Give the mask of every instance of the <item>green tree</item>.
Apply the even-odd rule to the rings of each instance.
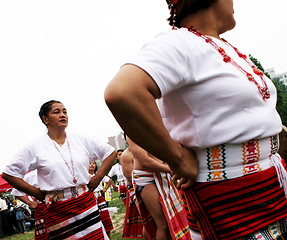
[[[282,120],[283,125],[287,126],[287,88],[285,84],[277,78],[276,78],[272,80],[277,89],[277,103],[276,108]]]
[[[277,91],[277,102],[276,109],[278,112],[282,120],[283,125],[287,126],[287,88],[285,84],[277,78],[271,80],[273,81],[273,82],[276,87]],[[257,68],[264,72],[264,74],[270,78],[270,76],[264,69],[259,61],[251,55],[249,55],[249,57],[253,63],[257,66]]]

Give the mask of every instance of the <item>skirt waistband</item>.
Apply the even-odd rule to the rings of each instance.
[[[272,158],[279,158],[277,153],[279,146],[279,140],[278,135],[273,136],[261,139],[253,139],[247,142],[240,144],[225,144],[203,149],[194,149],[195,152],[199,161],[199,174],[197,178],[197,182],[205,182],[225,180],[239,177],[261,171],[272,167]]]
[[[149,171],[135,170],[133,170],[132,173],[132,178],[133,182],[135,185],[144,186],[154,183],[155,181],[154,173]]]
[[[52,202],[64,201],[73,198],[75,198],[89,191],[89,189],[87,185],[80,185],[78,186],[67,188],[60,190],[48,192],[47,193],[45,197],[45,203],[48,207],[49,206],[53,203]]]

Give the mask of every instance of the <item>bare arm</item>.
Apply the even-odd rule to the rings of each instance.
[[[111,183],[111,181],[110,183],[111,178],[106,184],[104,189],[101,191],[106,192],[109,187],[110,187]]]
[[[134,158],[135,162],[135,170],[136,168],[137,170],[136,165],[140,165],[141,169],[142,170],[146,170],[154,172],[170,172],[170,169],[168,165],[162,163],[159,159],[155,159],[155,158],[150,156],[147,151],[140,147],[127,137],[128,144]]]
[[[41,191],[40,189],[33,186],[24,181],[23,179],[9,175],[3,172],[2,174],[2,178],[5,180],[12,186],[20,191],[32,196],[39,200],[44,200],[45,196],[46,193]]]
[[[113,153],[104,160],[101,166],[97,172],[91,179],[88,185],[91,189],[95,189],[99,184],[103,178],[108,172],[111,168],[113,164],[114,160],[116,156],[116,151],[113,152]]]
[[[133,156],[129,148],[127,148],[123,153],[121,157],[121,160],[123,173],[126,179],[130,182],[132,182],[131,173],[132,175],[133,167]]]
[[[110,185],[112,185],[113,188],[115,192],[118,192],[118,188],[114,183],[111,177],[109,181]]]
[[[16,196],[16,198],[17,198],[21,201],[27,204],[28,204],[31,209],[36,209],[36,208],[38,204],[38,202],[32,201],[31,201],[27,198],[24,196]]]
[[[198,169],[198,162],[192,152],[186,149],[181,148],[180,145],[173,141],[166,129],[162,121],[161,116],[157,107],[155,100],[160,97],[160,92],[156,84],[150,76],[143,70],[133,65],[125,65],[118,73],[107,87],[105,93],[105,100],[110,110],[119,124],[129,137],[137,144],[156,157],[163,160],[168,163],[172,171],[180,176],[188,179],[194,181],[197,175]]]

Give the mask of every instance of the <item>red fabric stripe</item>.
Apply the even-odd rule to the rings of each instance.
[[[123,231],[122,238],[138,238],[143,239],[143,231],[142,233],[143,227],[142,220],[140,215],[134,202],[134,201],[131,200],[130,191],[129,189],[127,192],[127,203],[129,204],[126,211],[124,226]]]
[[[205,213],[205,212],[192,191],[182,191],[183,196],[184,194],[184,198],[186,201],[187,206],[188,204],[188,209],[192,210],[192,213],[189,214],[193,215],[196,219],[201,219],[200,223],[199,220],[197,223],[200,230],[202,232],[204,231],[205,234],[203,235],[202,236],[204,240],[219,240],[213,228],[210,224],[210,221]],[[196,209],[196,211],[193,210]]]
[[[274,188],[273,190],[267,193],[258,194],[256,198],[254,197],[245,199],[237,202],[237,201],[232,203],[217,207],[215,212],[215,209],[210,209],[210,215],[211,213],[213,217],[221,216],[222,215],[222,211],[226,211],[230,210],[234,212],[234,211],[238,211],[242,210],[246,208],[246,204],[253,205],[255,208],[251,211],[256,212],[257,206],[262,203],[272,199],[280,194],[279,188]],[[252,204],[250,203],[251,201],[252,203]]]
[[[231,221],[236,221],[237,223],[238,224],[245,221],[251,217],[254,218],[258,216],[263,216],[268,214],[272,214],[272,212],[279,211],[286,203],[285,199],[283,199],[281,198],[280,202],[276,202],[269,205],[264,208],[264,212],[261,206],[261,208],[257,208],[257,206],[255,205],[253,205],[253,209],[249,211],[246,213],[244,212],[244,208],[241,208],[242,213],[238,216],[239,215],[236,215],[227,219],[223,219],[220,223],[218,222],[213,225],[218,226],[224,225],[230,222]]]
[[[172,238],[175,240],[180,238],[180,239],[185,240],[190,240],[191,238],[189,229],[189,225],[185,214],[185,210],[184,209],[180,210],[174,205],[176,204],[172,199],[172,197],[169,197],[166,192],[166,189],[163,188],[164,181],[167,180],[169,184],[169,189],[170,191],[174,191],[174,193],[179,199],[180,203],[182,203],[183,202],[179,195],[179,190],[175,188],[174,184],[167,174],[165,172],[164,178],[162,178],[160,173],[157,173],[157,179],[161,188],[163,194],[160,194],[160,200],[162,207],[162,209],[166,218]],[[174,212],[171,214],[174,215],[170,217],[168,208],[173,209]],[[169,198],[170,202],[166,207],[165,203]],[[181,207],[185,207],[182,204]]]
[[[252,174],[247,177],[251,176],[250,177],[250,179],[245,177],[241,177],[240,186],[234,182],[237,179],[233,179],[226,181],[222,182],[202,183],[198,183],[195,187],[195,189],[198,193],[198,197],[204,201],[206,206],[207,205],[214,201],[214,197],[216,197],[217,201],[223,201],[230,197],[235,197],[243,195],[255,190],[263,186],[267,186],[272,183],[277,182],[277,178],[270,178],[270,175],[263,175],[263,178],[260,179],[260,183],[257,177],[254,176],[257,174]],[[212,197],[208,194],[206,195],[205,193],[210,191],[214,192],[214,187],[217,187],[218,184],[221,184],[223,186],[218,193],[214,193]],[[252,182],[255,182],[256,184],[251,185]]]
[[[98,229],[88,234],[81,238],[78,239],[80,240],[104,240],[104,238],[103,233],[101,229]]]
[[[101,220],[103,224],[106,231],[110,231],[114,229],[111,218],[110,219],[110,215],[108,209],[104,208],[106,209],[99,209]],[[99,196],[98,198],[97,196],[97,203],[99,204],[105,202],[105,200],[103,196]]]
[[[45,214],[45,221],[46,227],[49,227],[57,224],[63,221],[63,220],[71,218],[84,212],[88,209],[92,207],[97,205],[97,203],[93,192],[89,190],[89,192],[83,194],[77,198],[70,199],[62,202],[58,202],[52,203],[50,207],[46,209]]]
[[[141,199],[139,199],[139,206],[140,212],[142,219],[143,224],[147,235],[149,240],[157,239],[156,238],[156,232],[157,230],[156,225],[150,214],[145,206],[145,205]]]
[[[255,232],[254,228],[259,229],[260,229],[266,226],[275,222],[284,218],[284,217],[282,218],[282,215],[279,211],[277,214],[270,216],[267,218],[263,220],[263,218],[260,222],[256,222],[249,225],[250,229],[244,228],[237,229],[236,234],[243,236],[245,236],[251,234]],[[224,239],[234,239],[234,232],[226,232],[225,234],[221,234],[221,235],[223,238]],[[278,219],[278,220],[274,220],[274,219]]]
[[[176,234],[180,232],[184,229],[186,229],[189,225],[187,221],[186,216],[184,211],[180,211],[182,212],[179,212],[171,219],[170,220],[166,217],[167,218],[167,222],[170,230],[172,239],[175,240],[177,239],[175,235]],[[188,232],[187,232],[180,238],[183,240],[190,240],[191,238],[191,236],[188,227]],[[162,209],[164,212],[165,216],[169,216],[168,215],[167,210],[164,206]],[[160,196],[160,201],[162,205],[164,204],[163,201],[161,194]]]
[[[127,197],[127,187],[124,185],[120,185],[119,187],[121,198],[122,196],[122,200],[126,208],[127,208],[127,204],[128,204],[126,199]]]
[[[198,226],[196,221],[191,215],[192,210],[190,208],[190,204],[186,204],[187,200],[184,198],[186,197],[184,193],[182,192],[181,191],[181,195],[184,202],[185,215],[186,215],[190,228],[194,230],[195,231],[199,232],[200,230]]]
[[[236,179],[209,183],[200,183],[194,187],[196,194],[191,190],[184,192],[187,203],[191,212],[205,236],[204,239],[211,239],[212,231],[212,227],[217,233],[219,239],[231,239],[238,238],[251,233],[267,225],[284,218],[287,216],[287,201],[283,189],[279,185],[275,169],[271,168],[266,170]],[[248,193],[251,192],[255,191],[253,196]],[[249,187],[250,183],[254,184]],[[270,185],[276,183],[276,185]]]
[[[48,240],[48,236],[46,232],[44,221],[44,213],[46,206],[45,204],[41,203],[39,203],[36,209],[35,214],[35,224],[34,239],[37,240]],[[41,220],[42,218],[43,222],[42,223],[38,225],[37,222]]]

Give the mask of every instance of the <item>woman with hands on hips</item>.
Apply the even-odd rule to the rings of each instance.
[[[113,147],[97,140],[90,136],[84,136],[72,133],[67,133],[66,128],[68,125],[68,117],[66,107],[59,101],[52,100],[43,104],[39,112],[40,118],[47,128],[48,132],[32,143],[26,146],[14,156],[12,160],[5,168],[2,177],[15,188],[32,196],[40,200],[45,200],[46,209],[44,222],[49,238],[64,239],[68,237],[73,237],[77,239],[86,235],[91,236],[95,236],[99,239],[108,239],[99,217],[99,212],[94,194],[90,189],[95,189],[102,179],[112,166],[116,153]],[[23,179],[25,172],[37,169],[38,184],[39,188],[33,186],[27,183]],[[100,170],[91,179],[88,172],[89,164],[94,158],[98,158],[103,162]],[[65,229],[61,228],[64,223],[68,227]],[[81,228],[84,221],[86,229]]]
[[[233,29],[235,25],[233,0],[167,0],[170,11],[169,24],[174,28],[157,36],[143,47],[136,56],[124,65],[106,88],[105,99],[108,106],[125,133],[137,144],[158,158],[167,162],[177,178],[182,177],[178,186],[183,189],[182,194],[191,217],[189,224],[193,231],[192,239],[224,240],[237,239],[278,239],[283,236],[287,239],[287,207],[287,175],[278,152],[278,135],[282,129],[281,119],[276,110],[276,89],[273,83],[252,63],[248,57],[227,41],[221,38],[221,34]],[[189,179],[188,185],[181,185]]]

